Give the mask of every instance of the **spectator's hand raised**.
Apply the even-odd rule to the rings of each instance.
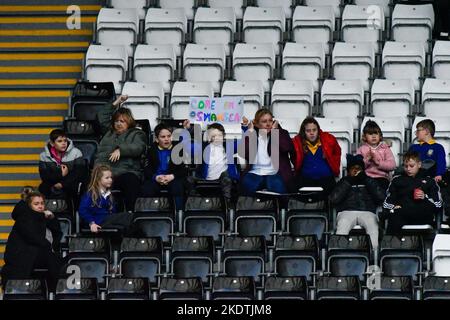
[[[191,125],[191,124],[189,119],[185,119],[187,120],[184,120],[183,124],[183,128],[186,129],[190,129]]]
[[[113,102],[113,105],[114,107],[118,107],[124,102],[128,99],[128,95],[121,95]]]
[[[249,125],[249,121],[247,117],[246,119],[245,115],[242,119],[242,121],[241,125],[243,126],[247,126]]]
[[[116,149],[115,151],[110,154],[110,158],[109,159],[112,163],[117,162],[120,158],[120,149]]]

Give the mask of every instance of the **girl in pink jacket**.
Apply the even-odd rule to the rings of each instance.
[[[382,141],[383,139],[381,130],[376,121],[368,120],[363,129],[362,141],[364,142],[357,151],[357,154],[361,154],[364,158],[365,168],[366,175],[375,179],[385,191],[387,190],[390,182],[390,174],[396,167],[394,156],[389,145]]]

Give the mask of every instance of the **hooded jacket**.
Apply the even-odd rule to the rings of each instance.
[[[364,157],[365,171],[368,176],[374,178],[381,178],[390,179],[390,172],[394,170],[396,167],[395,159],[390,147],[386,143],[382,142],[375,148],[374,148],[365,143],[358,148],[357,153],[362,155]],[[372,149],[374,152],[374,157],[378,164],[375,164],[375,162],[369,159],[370,154]]]
[[[78,184],[83,181],[86,175],[86,171],[85,162],[81,151],[74,146],[72,140],[68,139],[68,147],[62,159],[62,164],[64,164],[68,167],[69,173],[64,178],[62,175],[61,166],[56,161],[51,154],[50,149],[51,148],[50,141],[48,141],[44,150],[40,155],[39,166],[39,171],[42,182],[52,186],[60,182],[63,186],[63,189],[75,192],[78,190]]]

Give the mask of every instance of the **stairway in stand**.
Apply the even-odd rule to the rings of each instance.
[[[11,219],[10,215],[15,203],[19,200],[21,188],[26,185],[38,186],[40,182],[38,168],[39,153],[42,151],[51,130],[61,126],[64,118],[68,113],[70,92],[77,80],[81,78],[82,62],[93,35],[93,28],[99,10],[104,4],[105,0],[1,0],[0,5],[0,269],[3,263],[4,244],[14,223]]]

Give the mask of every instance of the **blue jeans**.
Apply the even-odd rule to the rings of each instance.
[[[284,182],[280,174],[262,176],[251,173],[247,173],[242,179],[240,187],[240,195],[247,196],[254,196],[257,191],[265,189],[268,191],[280,193],[282,194],[287,192]]]

